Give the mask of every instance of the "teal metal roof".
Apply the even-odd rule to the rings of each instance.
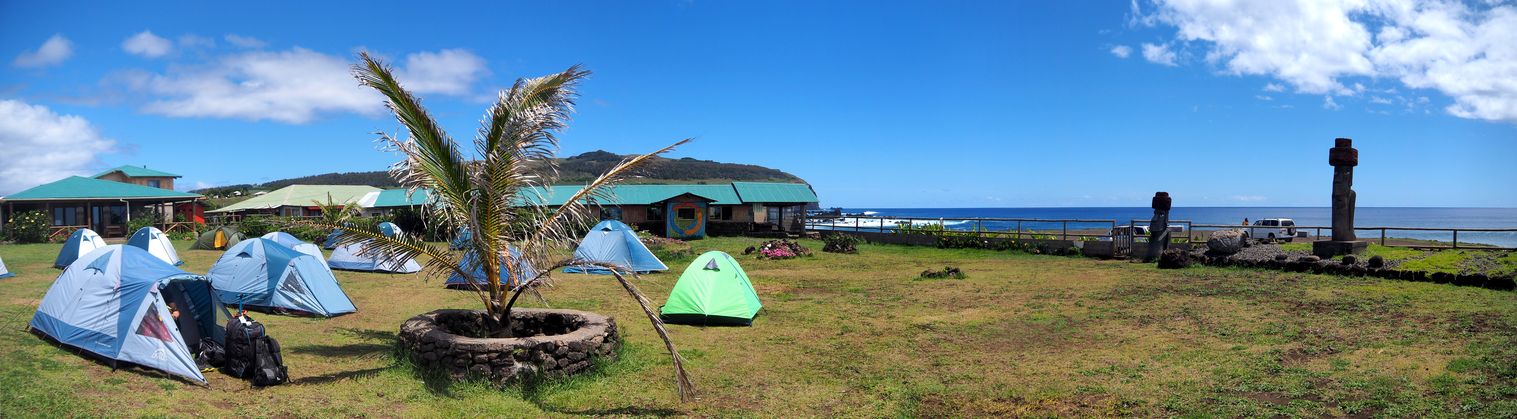
[[[128,177],[166,177],[179,178],[183,176],[175,174],[146,168],[141,166],[125,165],[110,169],[95,175],[94,178],[99,178],[108,174],[119,171]]]
[[[809,185],[796,183],[739,182],[733,182],[732,185],[742,202],[755,203],[817,203],[819,199]]]
[[[672,185],[641,184],[643,185],[613,185],[607,194],[610,201],[600,203],[604,205],[646,205],[664,201],[677,196],[687,193],[710,199],[714,205],[738,205],[742,203],[730,184],[704,185],[700,184]],[[571,196],[579,191],[584,186],[572,185],[557,185],[544,188],[535,188],[522,193],[527,202],[552,206],[562,206]]]
[[[3,201],[12,202],[22,201],[61,200],[115,199],[150,199],[195,198],[201,197],[201,195],[120,182],[75,176],[38,186],[4,197]]]
[[[377,208],[384,207],[404,207],[425,205],[430,203],[430,189],[420,188],[408,196],[406,189],[389,189],[381,191],[373,205],[371,207]]]

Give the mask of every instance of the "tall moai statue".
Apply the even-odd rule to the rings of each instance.
[[[1334,147],[1329,150],[1329,163],[1334,169],[1331,202],[1331,219],[1332,235],[1331,240],[1313,242],[1313,254],[1325,258],[1334,256],[1361,252],[1367,248],[1367,242],[1357,241],[1354,229],[1354,217],[1356,202],[1356,192],[1352,189],[1354,168],[1358,163],[1358,154],[1356,149],[1352,147],[1352,140],[1348,138],[1336,138]]]
[[[1170,241],[1170,235],[1168,223],[1172,200],[1167,192],[1156,192],[1151,205],[1154,213],[1150,223],[1150,231],[1149,246],[1145,261],[1152,261],[1157,259],[1163,251],[1167,249]]]

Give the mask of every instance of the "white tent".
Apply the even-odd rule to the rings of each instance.
[[[169,238],[160,230],[151,226],[140,228],[128,239],[128,245],[146,250],[152,255],[174,266],[178,266],[184,263],[178,256],[177,252]]]

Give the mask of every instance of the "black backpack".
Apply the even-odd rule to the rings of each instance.
[[[250,379],[253,386],[270,386],[282,384],[288,380],[287,368],[283,363],[279,343],[273,338],[266,335],[254,340],[255,361]]]
[[[198,366],[202,368],[213,367],[221,367],[225,365],[226,354],[223,345],[210,337],[204,337],[199,343],[199,348],[195,359]]]
[[[225,361],[223,369],[227,374],[240,378],[248,378],[255,364],[255,341],[265,336],[265,330],[262,324],[255,321],[245,315],[245,313],[231,318],[225,328]],[[249,323],[244,325],[244,319]]]

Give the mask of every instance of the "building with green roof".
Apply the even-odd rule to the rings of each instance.
[[[803,232],[805,208],[820,202],[810,185],[798,183],[733,182],[718,184],[631,184],[613,185],[601,199],[590,204],[600,210],[602,219],[615,219],[667,237],[692,238],[707,235],[739,235],[753,232],[776,231]],[[408,196],[406,189],[390,189],[371,194],[359,202],[367,216],[383,215],[397,208],[424,206],[431,203],[430,190],[419,189]],[[538,204],[553,207],[561,206],[584,186],[575,185],[557,185],[526,189],[519,199],[519,205]]]
[[[147,214],[158,217],[160,226],[174,217],[175,212],[193,214],[203,197],[197,194],[180,192],[164,188],[146,186],[142,184],[108,180],[114,172],[108,171],[100,178],[73,176],[18,192],[0,199],[0,228],[18,213],[40,210],[50,214],[52,227],[59,231],[88,227],[104,237],[123,237],[131,233],[125,228],[131,217]]]
[[[379,188],[363,185],[291,185],[275,190],[215,210],[207,211],[208,214],[234,218],[251,215],[310,216],[320,215],[320,207],[316,204],[329,202],[356,204],[368,194],[380,192]]]
[[[183,176],[175,174],[147,168],[146,166],[123,165],[102,172],[91,177],[92,178],[139,185],[172,190],[174,189],[174,180]]]

